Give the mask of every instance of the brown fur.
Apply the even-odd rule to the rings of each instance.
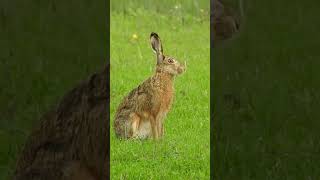
[[[109,66],[106,66],[102,72],[92,75],[89,80],[82,83],[71,91],[61,100],[60,104],[42,117],[40,126],[33,131],[22,151],[17,163],[14,175],[14,180],[25,180],[29,179],[36,180],[41,179],[45,180],[82,179],[107,179],[109,172],[109,158],[108,154],[109,130],[109,94],[108,96],[109,87],[107,82],[108,78]]]
[[[228,6],[220,0],[211,0],[211,11],[211,27],[212,27],[211,31],[211,35],[213,38],[214,43],[229,39],[232,37],[239,31],[240,27],[240,15],[236,13],[235,12],[232,8]]]
[[[157,62],[156,73],[130,92],[123,100],[120,104],[115,114],[114,127],[117,137],[122,138],[147,138],[151,136],[156,139],[160,138],[164,132],[164,127],[163,122],[166,115],[169,111],[174,97],[174,80],[175,76],[184,72],[185,66],[180,65],[178,61],[171,57],[163,55],[162,46],[160,39],[156,33],[151,33],[150,39],[152,47],[156,54]]]

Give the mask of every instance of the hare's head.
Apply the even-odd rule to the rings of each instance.
[[[159,72],[167,73],[173,75],[177,75],[182,73],[185,71],[186,65],[183,65],[181,64],[174,58],[163,54],[163,50],[160,38],[157,33],[152,32],[150,36],[150,40],[152,48],[156,55],[157,60],[157,64],[156,71]]]
[[[211,10],[212,8],[211,15],[211,23],[213,27],[212,35],[214,40],[219,41],[225,40],[230,38],[239,31],[240,25],[240,18],[241,12],[239,16],[239,14],[235,13],[235,11],[231,8],[222,4],[220,0],[214,0],[211,4]],[[240,4],[240,11],[242,11],[241,2],[241,0],[239,0]]]

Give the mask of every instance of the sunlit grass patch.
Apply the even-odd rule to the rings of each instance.
[[[151,140],[137,141],[121,141],[115,138],[113,127],[111,130],[111,178],[146,179],[208,179],[210,172],[210,137],[209,109],[210,75],[209,71],[210,66],[209,57],[210,55],[209,18],[203,18],[191,14],[191,13],[175,17],[168,14],[155,12],[151,10],[141,9],[130,15],[115,11],[111,13],[111,128],[113,126],[114,114],[117,107],[126,94],[144,80],[153,74],[156,62],[154,55],[149,43],[149,37],[151,32],[156,32],[160,35],[165,53],[175,57],[182,63],[186,60],[188,66],[186,74],[176,77],[175,84],[176,94],[172,109],[169,113],[165,121],[166,134],[161,141],[155,142]],[[177,8],[183,8],[183,4]]]

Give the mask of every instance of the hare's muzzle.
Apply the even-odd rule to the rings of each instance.
[[[186,60],[184,64],[185,65],[180,65],[177,69],[178,74],[181,74],[186,71]]]

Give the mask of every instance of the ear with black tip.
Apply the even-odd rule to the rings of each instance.
[[[156,53],[157,57],[157,63],[161,63],[162,62],[164,58],[163,54],[163,50],[160,38],[157,33],[152,32],[150,36],[150,41],[153,51]]]

